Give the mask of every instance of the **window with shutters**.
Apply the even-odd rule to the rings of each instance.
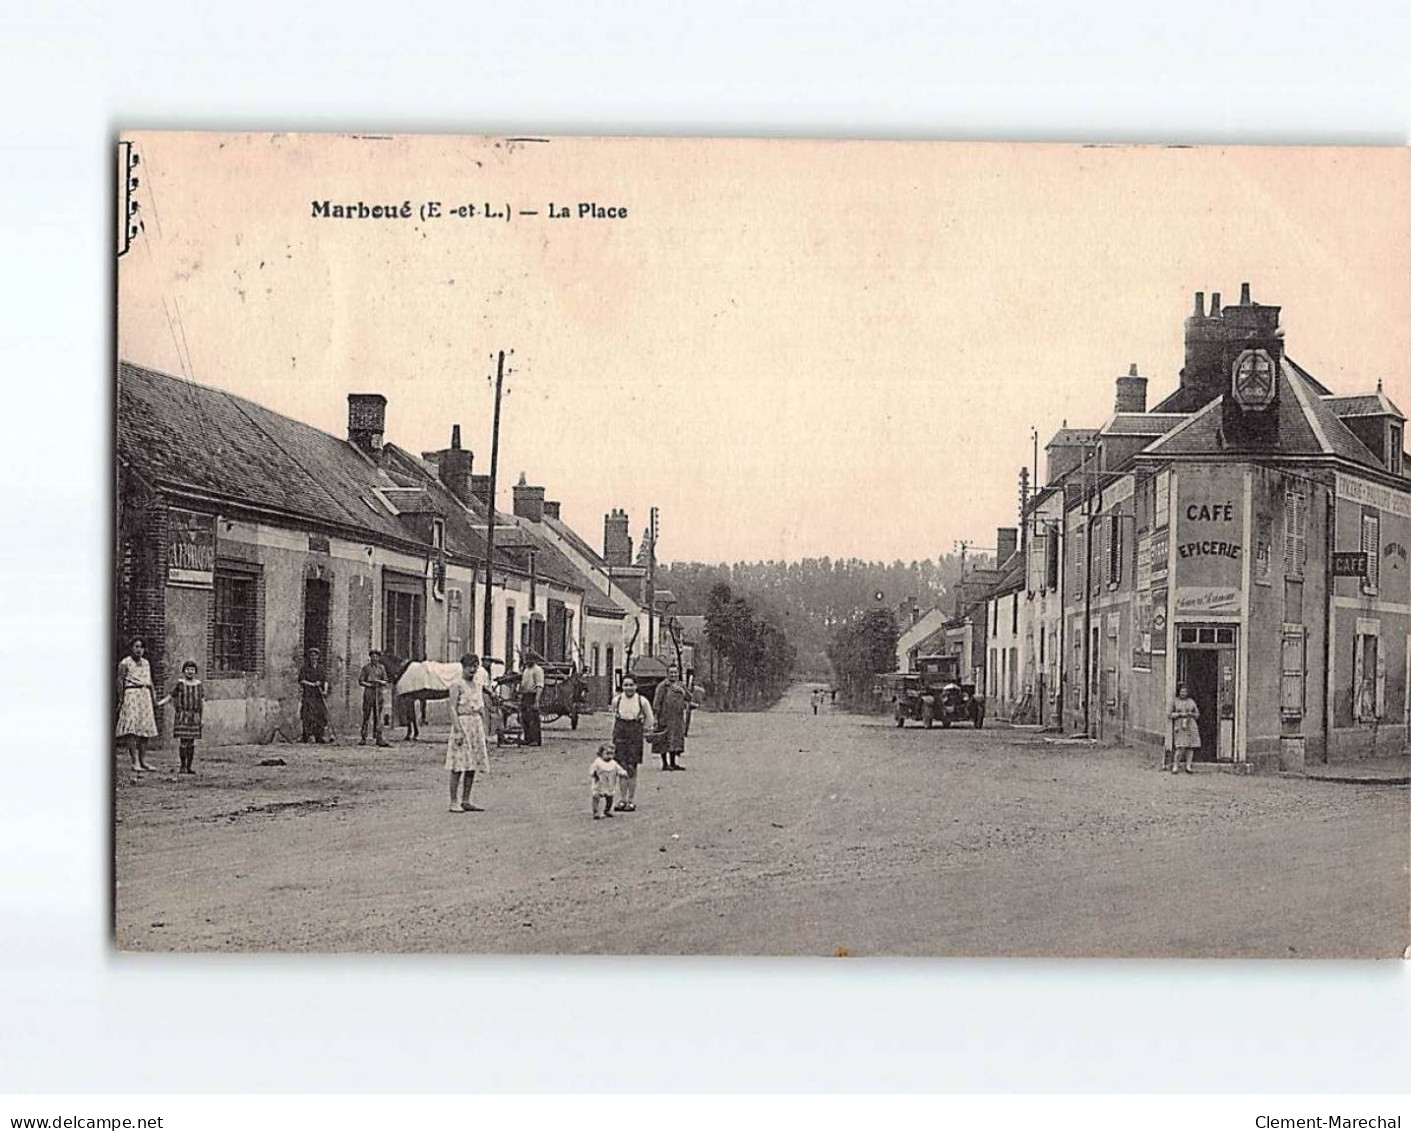
[[[1291,486],[1286,489],[1284,497],[1284,571],[1287,578],[1302,579],[1305,573],[1307,557],[1307,530],[1308,496],[1303,486]]]
[[[1018,618],[1019,600],[1018,593],[1012,594],[1011,619],[1011,634],[1018,635]]]
[[[1362,581],[1362,592],[1375,595],[1378,591],[1380,548],[1380,518],[1378,512],[1370,508],[1364,508],[1362,516],[1361,537],[1361,550],[1367,554],[1367,571]]]
[[[1114,589],[1120,585],[1122,575],[1123,533],[1122,514],[1112,514],[1107,523],[1107,584]]]
[[[1291,719],[1302,718],[1305,713],[1306,701],[1306,629],[1300,624],[1284,624],[1282,638],[1281,701],[1281,713],[1284,718]]]
[[[1058,529],[1053,527],[1047,535],[1045,541],[1046,563],[1046,588],[1051,591],[1056,591],[1058,587],[1059,575],[1059,555],[1060,543]]]
[[[1156,477],[1155,500],[1154,529],[1160,529],[1165,527],[1169,524],[1170,502],[1170,471],[1166,470],[1158,473]]]

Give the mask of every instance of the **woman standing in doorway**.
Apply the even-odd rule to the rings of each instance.
[[[329,691],[329,684],[319,649],[310,647],[307,651],[305,661],[298,674],[301,700],[300,711],[303,743],[324,743],[329,721],[326,698]]]
[[[147,763],[146,748],[148,739],[157,737],[158,733],[155,716],[155,691],[149,662],[145,657],[145,646],[141,638],[134,638],[130,645],[130,654],[121,660],[118,667],[119,710],[115,735],[127,746],[131,761],[131,767],[134,772],[152,771],[156,769]]]
[[[1178,685],[1176,697],[1171,709],[1173,754],[1171,772],[1178,773],[1183,752],[1186,772],[1193,773],[1193,752],[1202,746],[1197,722],[1200,714],[1197,704],[1189,697],[1187,685],[1183,683]]]
[[[614,758],[622,768],[623,774],[619,787],[617,812],[635,812],[635,795],[640,764],[642,760],[644,735],[647,730],[655,729],[655,722],[651,704],[638,694],[635,679],[629,675],[623,675],[622,690],[612,701]]]
[[[448,742],[445,766],[450,772],[450,812],[480,812],[481,808],[471,803],[470,796],[476,773],[489,770],[484,715],[485,676],[477,655],[467,653],[461,657],[461,677],[449,688],[449,703],[451,714],[451,730]]]

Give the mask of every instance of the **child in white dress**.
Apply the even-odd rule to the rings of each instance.
[[[616,762],[613,744],[605,743],[599,747],[590,771],[592,816],[594,820],[613,816],[613,807],[616,797],[619,778],[623,775],[623,768]]]

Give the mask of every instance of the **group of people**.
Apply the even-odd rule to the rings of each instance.
[[[662,772],[680,771],[693,701],[677,664],[672,664],[650,702],[639,692],[635,678],[627,673],[611,703],[612,741],[599,747],[590,771],[592,815],[596,819],[636,810],[637,783],[647,741],[660,756]],[[171,733],[179,741],[180,774],[194,774],[195,742],[202,735],[205,694],[195,660],[183,662],[181,677],[166,696],[158,698],[143,639],[132,639],[128,655],[119,662],[117,738],[128,750],[133,772],[154,772],[147,755],[147,743],[158,736],[157,710],[170,703],[176,712]],[[476,654],[462,655],[460,678],[448,689],[451,726],[444,765],[449,773],[450,812],[481,812],[470,800],[476,775],[489,770],[488,747],[489,688],[487,672]],[[310,647],[298,674],[302,742],[331,743],[327,703],[329,683],[319,649]],[[366,744],[370,726],[377,746],[389,746],[382,733],[381,698],[391,679],[380,650],[372,649],[359,674],[362,697],[361,742]],[[520,709],[525,745],[543,745],[538,699],[544,688],[544,673],[536,655],[529,656],[520,683]]]

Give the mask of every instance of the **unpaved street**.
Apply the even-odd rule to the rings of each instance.
[[[696,716],[684,773],[662,773],[648,751],[637,812],[598,822],[589,819],[587,768],[608,727],[602,716],[547,726],[542,750],[492,749],[493,774],[475,787],[482,813],[447,814],[440,731],[413,747],[204,747],[195,779],[117,772],[117,941],[122,949],[766,954],[1400,956],[1411,941],[1411,796],[1406,789],[1212,773],[1172,778],[1130,750],[1051,745],[1027,731],[905,728],[828,709],[814,717],[800,685],[771,713]]]

